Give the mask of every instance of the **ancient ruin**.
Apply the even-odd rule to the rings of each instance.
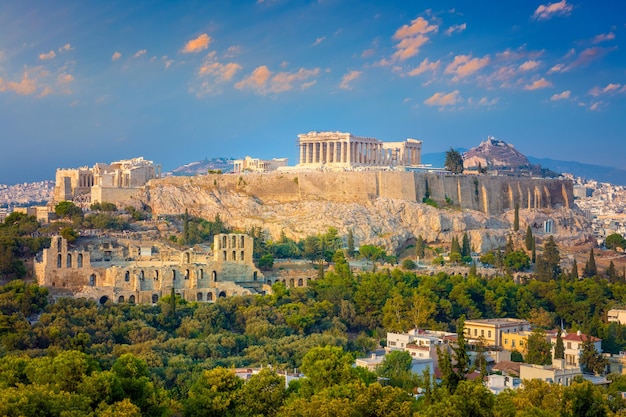
[[[114,238],[89,239],[87,244],[75,249],[70,248],[66,239],[59,236],[52,238],[50,248],[45,249],[35,260],[35,275],[39,284],[51,288],[59,288],[73,291],[77,297],[91,298],[103,303],[109,300],[116,302],[155,303],[163,296],[170,295],[172,289],[186,301],[210,302],[219,297],[264,293],[264,276],[253,264],[253,238],[244,234],[220,234],[215,236],[212,250],[202,251],[195,249],[178,250],[158,242],[137,241]]]
[[[408,167],[421,165],[421,141],[413,139],[408,139],[403,142],[384,142],[374,138],[356,136],[349,133],[337,132],[313,132],[298,135],[298,142],[300,153],[298,168],[310,168],[321,167],[329,169],[349,169],[369,167],[377,168],[390,167]]]
[[[81,201],[88,203],[104,202],[119,203],[127,201],[144,185],[150,180],[161,176],[161,165],[155,165],[153,161],[146,160],[142,157],[138,157],[127,160],[114,161],[109,164],[97,163],[91,168],[86,166],[73,169],[57,169],[54,193],[54,202],[82,200]]]

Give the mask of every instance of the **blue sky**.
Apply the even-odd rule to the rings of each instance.
[[[0,2],[0,184],[53,179],[56,167],[75,167],[141,156],[161,164],[165,170],[208,157],[288,157],[291,165],[297,163],[297,134],[317,130],[339,130],[392,142],[410,137],[423,140],[423,153],[439,152],[454,147],[472,148],[489,135],[511,143],[526,155],[624,167],[626,119],[626,2],[612,0],[543,2],[539,1],[492,2],[319,0],[315,1],[260,0],[254,1],[10,1]]]

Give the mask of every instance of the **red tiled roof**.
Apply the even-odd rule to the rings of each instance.
[[[571,341],[582,342],[587,341],[589,337],[592,340],[590,341],[597,342],[602,340],[600,339],[592,336],[588,336],[583,334],[579,335],[576,333],[571,333],[566,336],[562,337],[563,341]]]

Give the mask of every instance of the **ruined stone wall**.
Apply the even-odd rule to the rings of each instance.
[[[94,203],[110,202],[122,205],[126,202],[133,201],[140,191],[140,188],[115,188],[109,187],[93,186],[91,189],[91,202]]]
[[[463,208],[481,211],[487,214],[498,215],[519,204],[520,208],[546,208],[571,207],[573,202],[573,187],[571,181],[559,179],[513,178],[489,176],[438,174],[392,171],[329,172],[306,171],[302,172],[235,175],[221,175],[215,174],[192,177],[175,177],[153,180],[146,186],[145,202],[150,205],[150,189],[176,187],[183,191],[190,206],[204,194],[218,196],[223,193],[235,193],[266,202],[276,202],[285,203],[322,200],[349,203],[364,203],[376,197],[383,197],[417,202],[421,202],[428,192],[430,198],[443,203],[448,197],[454,204]],[[155,214],[172,214],[182,212],[172,207],[172,212]],[[166,207],[168,201],[161,201],[157,206]]]

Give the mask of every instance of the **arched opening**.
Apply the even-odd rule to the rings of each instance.
[[[81,253],[79,253],[77,257],[77,266],[78,268],[82,268],[83,266],[83,254]]]
[[[158,281],[159,279],[159,271],[157,270],[155,270],[154,280]]]
[[[197,295],[197,301],[203,301],[203,294],[200,292],[198,292]]]
[[[190,253],[186,252],[185,254],[185,258],[184,262],[186,263],[190,263]]]
[[[123,303],[125,300],[124,296],[119,296],[118,301],[119,303]]]
[[[190,276],[190,272],[189,269],[186,269],[185,272],[185,279],[188,280]]]
[[[176,278],[177,274],[176,275],[176,270],[172,270],[173,275],[173,279],[175,282]]]
[[[253,274],[253,280],[256,281],[257,279],[257,271],[254,271]]]
[[[218,296],[220,298],[224,298],[226,297],[226,293],[223,291],[221,291]]]
[[[300,278],[298,280],[298,286],[301,287],[303,286],[303,280],[304,279]]]
[[[212,301],[213,299],[213,294],[210,292],[208,292],[207,295],[207,301]]]
[[[223,261],[227,261],[227,251],[223,251]]]
[[[232,236],[231,242],[232,244],[232,248],[236,248],[236,236]]]
[[[159,298],[157,294],[153,294],[152,297],[152,303],[156,303],[158,302],[158,298]]]
[[[243,261],[244,259],[244,251],[241,251],[240,254],[240,260]]]
[[[222,236],[222,248],[226,248],[227,246],[227,240],[226,236]]]
[[[307,286],[310,286],[311,282],[311,278],[307,278]]]
[[[200,274],[200,279],[204,279],[204,270],[202,269],[200,269],[199,276]]]
[[[272,284],[272,282],[269,278],[266,283],[267,283],[267,285],[271,286]]]
[[[109,298],[107,296],[103,296],[99,299],[99,303],[102,305],[104,305],[108,300],[109,302]]]
[[[61,268],[62,266],[62,255],[60,254],[58,254],[57,259],[57,268]]]
[[[142,270],[140,270],[139,275],[140,280],[143,281],[144,279],[144,271]]]
[[[66,266],[67,268],[71,268],[72,266],[72,256],[71,254],[67,254]]]
[[[232,253],[232,261],[236,261],[236,251],[233,250]]]
[[[213,282],[216,282],[217,280],[217,273],[216,271],[212,271],[212,278]]]
[[[294,279],[290,279],[289,281],[289,285],[290,287],[294,287],[295,286],[294,283]]]
[[[129,282],[130,280],[130,273],[129,271],[125,271],[125,275],[124,278],[125,282]]]
[[[245,240],[243,234],[240,238],[240,248],[244,248],[244,244]]]
[[[96,276],[95,274],[91,274],[89,278],[89,286],[95,286],[96,282]]]
[[[134,304],[135,302],[135,297],[134,295],[130,295],[128,300],[130,304],[131,303]]]
[[[62,249],[62,239],[63,238],[59,237],[57,239],[57,248],[60,253]]]

